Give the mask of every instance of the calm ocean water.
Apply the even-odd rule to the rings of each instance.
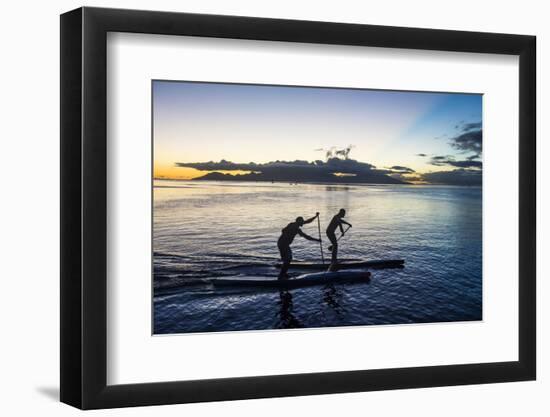
[[[154,185],[154,330],[155,334],[312,327],[482,320],[482,196],[481,187],[417,186],[331,185],[180,181],[157,181]],[[324,230],[331,218],[342,206],[348,211],[346,219],[354,226],[341,241],[339,257],[347,259],[405,259],[405,268],[373,270],[371,282],[308,287],[285,291],[254,288],[213,288],[208,279],[221,276],[274,276],[278,273],[272,265],[278,260],[277,240],[283,227],[298,216],[311,217],[319,210],[326,257],[329,257]],[[297,236],[292,247],[295,260],[321,261],[319,245]],[[317,221],[302,227],[307,234],[318,237]]]

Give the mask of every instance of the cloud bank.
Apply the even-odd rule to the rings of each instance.
[[[473,130],[475,131],[466,132],[459,135],[451,139],[450,145],[454,148],[460,151],[465,152],[472,152],[479,157],[482,151],[482,130]]]
[[[205,175],[194,179],[210,180],[253,181],[315,182],[344,183],[403,184],[411,181],[453,185],[481,185],[482,177],[481,162],[474,160],[456,160],[451,156],[432,156],[431,163],[436,166],[449,166],[457,169],[446,171],[423,173],[419,173],[409,167],[396,165],[381,170],[372,164],[350,159],[346,160],[333,158],[325,162],[320,160],[309,162],[304,160],[286,161],[274,161],[266,163],[235,163],[227,160],[202,162],[176,162],[176,166],[196,169],[205,172]],[[245,171],[250,173],[232,175],[219,172]]]
[[[482,169],[482,162],[474,159],[478,156],[470,157],[464,160],[455,160],[453,156],[433,156],[430,161],[430,164],[436,166],[449,166],[461,168],[469,168]]]
[[[412,169],[407,167],[395,165],[389,168],[390,170],[399,173],[413,173],[416,171]]]
[[[449,144],[455,149],[464,153],[472,152],[478,159],[482,152],[482,122],[477,122],[467,123],[461,122],[460,124],[454,127],[461,133],[451,138]]]
[[[482,122],[470,122],[460,121],[455,127],[457,134],[448,138],[449,144],[452,148],[458,151],[462,154],[470,154],[462,159],[457,159],[452,155],[439,155],[431,156],[428,163],[434,166],[454,168],[446,171],[431,172],[419,174],[420,179],[428,183],[436,184],[459,185],[482,185],[482,169],[483,165],[481,160],[482,150]],[[427,155],[420,152],[417,156],[427,157]]]
[[[446,171],[434,172],[422,174],[422,179],[427,182],[434,184],[456,185],[467,186],[478,186],[482,185],[482,170],[473,170],[460,168],[450,171]]]
[[[327,162],[319,160],[311,162],[302,160],[288,161],[274,161],[260,164],[252,162],[246,163],[235,163],[227,160],[203,162],[177,162],[175,166],[193,168],[202,171],[249,171],[252,173],[239,175],[237,179],[248,180],[311,182],[351,182],[392,184],[405,183],[402,179],[392,177],[390,174],[398,173],[415,172],[408,167],[396,166],[386,169],[378,169],[372,164],[349,159],[330,158]],[[203,179],[215,178],[220,179],[231,179],[231,175],[227,177],[214,176],[207,174]]]

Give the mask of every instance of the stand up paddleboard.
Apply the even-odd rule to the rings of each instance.
[[[271,278],[263,277],[250,277],[246,278],[232,277],[212,279],[211,281],[214,286],[219,287],[223,286],[256,287],[285,288],[293,288],[331,283],[369,282],[371,276],[370,272],[364,271],[345,271],[341,272],[322,272],[305,274],[292,278],[280,280],[275,277]]]
[[[351,269],[368,268],[396,268],[403,267],[405,262],[404,260],[395,259],[391,260],[374,260],[368,261],[346,262],[339,263],[331,269],[339,271]],[[301,262],[295,262],[290,264],[289,269],[298,270],[320,270],[328,268],[328,264]],[[282,264],[278,263],[275,267],[280,268]]]

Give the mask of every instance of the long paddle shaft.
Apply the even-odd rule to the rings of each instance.
[[[319,216],[317,213],[318,225],[318,231],[319,235],[320,245],[322,260],[323,266],[325,263],[323,249],[321,237],[320,220]]]
[[[337,238],[337,241],[339,241],[347,232],[351,227],[352,226],[348,226],[344,232]],[[328,247],[328,250],[332,251],[332,245]]]

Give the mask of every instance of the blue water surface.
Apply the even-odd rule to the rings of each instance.
[[[482,188],[417,185],[339,185],[181,181],[154,181],[154,277],[154,334],[316,327],[467,321],[482,320]],[[208,280],[221,276],[275,276],[278,253],[276,243],[282,228],[297,216],[311,217],[319,210],[321,227],[326,227],[331,217],[343,206],[353,229],[340,241],[340,257],[347,259],[405,259],[405,268],[372,270],[372,280],[362,283],[326,285],[286,290],[251,288],[214,288]],[[320,246],[298,236],[293,243],[294,258],[298,260],[321,261]],[[318,237],[317,221],[302,227],[305,233]],[[324,255],[329,257],[325,238]]]

